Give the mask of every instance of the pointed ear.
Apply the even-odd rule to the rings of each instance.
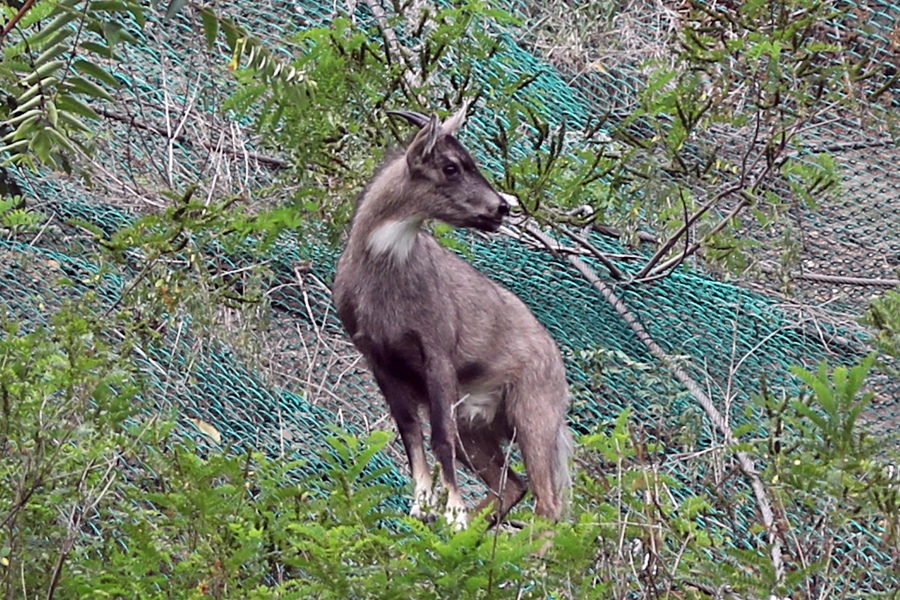
[[[466,99],[458,111],[444,121],[442,125],[444,132],[455,136],[465,123],[467,114],[471,101],[470,99]]]
[[[407,162],[411,165],[420,164],[426,161],[430,157],[433,152],[438,139],[442,133],[441,125],[437,115],[432,115],[427,124],[425,124],[415,137],[407,150]]]

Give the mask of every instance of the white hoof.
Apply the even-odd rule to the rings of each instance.
[[[424,522],[430,522],[434,520],[437,514],[432,509],[426,508],[417,503],[414,502],[410,509],[409,514],[413,517]]]
[[[467,527],[468,523],[468,517],[467,512],[464,506],[459,506],[448,504],[444,516],[448,524],[455,531],[461,531]]]
[[[410,516],[425,522],[433,521],[436,517],[434,496],[429,488],[424,488],[416,491],[410,510]]]

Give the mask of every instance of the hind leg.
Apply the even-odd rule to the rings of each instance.
[[[558,447],[565,439],[559,432],[565,425],[544,422],[539,426],[530,429],[524,428],[519,430],[519,442],[530,484],[535,497],[535,513],[557,522],[561,518],[565,503],[560,482],[568,478],[568,449]]]
[[[476,506],[475,515],[490,508],[489,521],[494,524],[500,521],[524,496],[527,488],[524,482],[507,464],[507,458],[500,444],[500,435],[486,426],[473,429],[461,427],[459,433],[459,446],[458,456],[470,470],[476,474],[489,488],[488,495]]]
[[[522,380],[510,390],[507,400],[507,414],[510,425],[515,429],[517,441],[522,454],[531,489],[535,497],[535,513],[556,522],[561,518],[568,500],[570,481],[570,464],[573,448],[566,420],[568,396],[563,367],[557,357],[546,357],[535,369],[526,373]]]

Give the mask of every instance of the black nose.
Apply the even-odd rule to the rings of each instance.
[[[501,216],[507,216],[510,211],[510,207],[509,203],[505,200],[501,198],[501,202],[498,208],[498,214]]]

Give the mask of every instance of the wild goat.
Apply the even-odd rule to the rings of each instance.
[[[456,481],[456,457],[485,482],[491,491],[475,510],[491,509],[490,519],[498,522],[526,493],[526,484],[509,466],[503,447],[508,441],[518,442],[536,502],[536,514],[558,521],[569,493],[572,440],[565,420],[569,399],[563,362],[557,345],[521,300],[451,252],[421,228],[425,219],[436,219],[455,226],[496,232],[509,210],[509,203],[484,179],[471,156],[455,137],[465,118],[465,108],[443,122],[410,111],[391,111],[421,128],[404,153],[389,157],[359,198],[347,244],[338,264],[333,292],[340,319],[354,343],[367,360],[395,420],[408,458],[415,489],[411,515],[424,519],[434,514],[433,488],[425,452],[420,414],[423,407],[430,416],[432,450],[441,468],[441,479],[448,496],[444,515],[457,529],[467,525],[467,513]]]

